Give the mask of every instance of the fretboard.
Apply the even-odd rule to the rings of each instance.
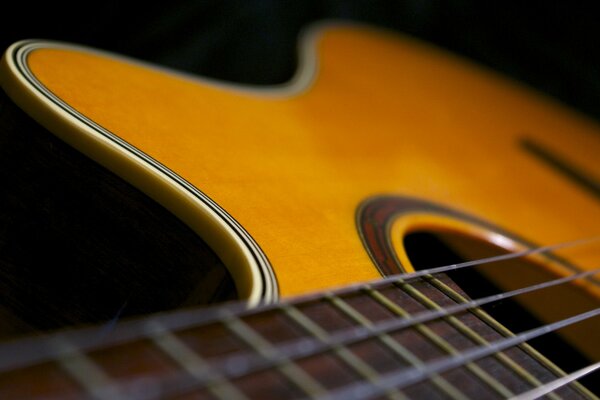
[[[469,309],[441,317],[422,318],[412,322],[414,317],[442,309],[452,309],[467,300],[466,295],[444,274],[438,276],[407,280],[398,279],[378,285],[363,285],[350,290],[334,291],[249,310],[239,304],[204,310],[190,310],[123,322],[113,327],[88,328],[49,336],[25,339],[0,346],[0,398],[89,396],[97,398],[205,398],[209,399],[282,398],[429,398],[506,398],[539,387],[564,375],[561,371],[524,342],[496,350],[494,345],[514,336],[479,308]],[[591,394],[577,384],[569,384],[551,393],[548,398],[591,398]],[[477,349],[491,350],[476,355]]]

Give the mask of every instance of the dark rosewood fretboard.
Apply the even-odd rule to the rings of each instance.
[[[480,310],[469,311],[398,330],[370,335],[367,339],[339,344],[331,343],[338,333],[356,329],[370,329],[382,322],[405,318],[429,310],[451,306],[461,301],[463,294],[446,275],[406,281],[400,280],[372,287],[367,285],[355,290],[310,297],[257,310],[240,310],[238,305],[211,310],[184,311],[148,319],[132,320],[119,325],[111,331],[90,329],[65,334],[52,340],[32,339],[0,347],[0,358],[19,355],[23,360],[4,361],[0,378],[0,397],[7,398],[54,395],[59,396],[89,393],[100,398],[113,398],[119,394],[142,398],[206,398],[234,399],[253,398],[300,398],[342,394],[351,387],[357,395],[365,388],[376,398],[503,398],[526,391],[555,379],[562,374],[526,345],[511,348],[422,379],[400,388],[380,387],[381,378],[395,372],[422,368],[444,357],[458,355],[475,347],[486,345],[506,337]],[[589,398],[576,384],[557,389],[549,398]],[[315,343],[321,343],[322,350],[313,352]]]

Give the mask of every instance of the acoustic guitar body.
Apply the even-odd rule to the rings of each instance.
[[[283,86],[244,87],[188,75],[92,49],[57,42],[25,41],[14,44],[5,54],[0,68],[0,83],[10,99],[39,125],[29,122],[27,145],[16,129],[4,128],[4,143],[6,168],[17,170],[4,199],[21,198],[18,228],[4,230],[2,247],[26,249],[37,219],[47,221],[44,252],[72,247],[77,256],[54,277],[71,276],[60,292],[82,283],[76,296],[50,307],[58,316],[54,321],[27,315],[35,300],[6,307],[5,325],[17,332],[105,320],[238,298],[251,308],[308,295],[322,295],[359,282],[373,282],[388,276],[518,252],[528,255],[478,267],[475,276],[457,272],[432,284],[457,302],[583,273],[582,277],[550,291],[539,291],[514,301],[522,313],[496,317],[477,307],[471,314],[499,337],[508,337],[528,326],[529,318],[543,325],[598,308],[599,280],[593,273],[600,263],[596,237],[600,232],[600,127],[592,120],[518,84],[423,43],[388,32],[353,25],[335,24],[311,27],[300,41],[300,64],[293,80]],[[598,317],[559,330],[555,338],[585,366],[600,359]],[[14,269],[12,291],[44,287],[44,277],[27,265],[40,263],[6,258],[1,261]],[[538,363],[550,372],[529,385],[566,374],[526,344],[521,364]],[[437,393],[458,399],[466,389],[436,382]],[[210,385],[210,396],[233,399],[242,385],[222,390]],[[283,373],[310,386],[309,397],[321,390],[292,368]],[[108,305],[95,316],[85,317],[103,291]],[[593,399],[594,394],[570,382],[570,395]],[[50,169],[64,178],[50,185],[39,176]],[[495,395],[515,394],[508,384],[492,387]],[[19,121],[27,119],[5,98],[5,111],[13,108]],[[59,209],[75,227],[60,227]],[[382,395],[399,398],[411,393],[385,390]],[[501,318],[522,320],[512,327]],[[531,249],[559,244],[550,251]],[[110,284],[93,286],[111,275]],[[91,391],[98,398],[113,392]]]

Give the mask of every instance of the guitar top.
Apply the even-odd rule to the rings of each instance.
[[[521,303],[544,324],[554,323],[568,302],[578,312],[598,307],[599,277],[592,274],[600,264],[600,254],[593,242],[600,233],[600,128],[596,122],[501,76],[410,38],[366,27],[337,24],[312,27],[302,38],[298,72],[288,84],[263,88],[238,86],[183,74],[93,49],[49,41],[19,41],[6,51],[0,67],[0,83],[7,94],[21,109],[63,141],[134,186],[169,211],[209,245],[231,274],[238,294],[252,306],[338,288],[433,266],[414,255],[432,253],[431,236],[453,248],[464,261],[581,240],[592,242],[530,253],[522,264],[483,272],[483,277],[504,292],[546,280],[586,274],[559,297],[540,297]],[[600,357],[597,340],[600,328],[597,321],[566,332],[562,337],[592,362]],[[238,390],[210,391],[216,397],[239,396]],[[285,373],[306,383],[292,367]],[[505,327],[478,316],[507,335]],[[594,396],[581,388],[580,396]],[[460,391],[450,391],[452,397],[460,397]],[[383,391],[392,398],[401,394]],[[453,258],[438,265],[456,263]]]

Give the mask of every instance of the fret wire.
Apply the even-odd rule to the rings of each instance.
[[[587,375],[591,374],[600,369],[600,361],[580,369],[565,376],[556,379],[541,386],[520,394],[511,400],[532,400],[540,398],[545,395],[570,383]]]
[[[534,376],[528,372],[502,352],[497,352],[493,356],[508,368],[534,387],[541,385],[541,382]],[[454,316],[442,317],[460,332],[476,343],[482,345],[489,345],[489,342],[468,326]],[[403,284],[401,285],[407,289],[407,293],[430,309],[438,310],[443,308],[437,304],[411,285],[406,286]],[[454,297],[450,295],[451,293],[461,298],[465,301],[468,300],[436,278],[429,276],[423,277],[436,288],[456,301],[458,297]],[[469,311],[475,310],[476,315],[479,316],[478,312],[481,308],[476,308]],[[557,396],[551,396],[556,400],[561,399]]]
[[[59,351],[58,353],[60,353]],[[55,339],[55,341],[56,341],[56,340]]]
[[[600,316],[600,307],[559,321],[522,332],[517,335],[503,338],[492,343],[488,346],[481,346],[469,349],[456,356],[447,357],[428,363],[425,369],[418,369],[414,368],[397,372],[388,373],[381,377],[381,384],[377,387],[369,386],[364,383],[358,382],[337,390],[332,395],[347,399],[362,399],[378,395],[382,387],[404,387],[412,385],[427,379],[436,373],[441,373],[461,366],[470,361],[478,360],[528,341],[577,323]]]
[[[528,382],[535,387],[543,384],[539,380],[505,354],[501,352],[493,355],[500,361]],[[518,347],[520,348],[555,374],[559,376],[564,376],[565,372],[527,343],[521,343]],[[481,308],[472,308],[471,312],[489,325],[505,336],[514,336],[514,333],[500,323]],[[434,276],[427,276],[424,278],[443,293],[447,295],[455,301],[462,303],[470,301]],[[466,334],[473,334],[472,339],[483,345],[488,344],[486,340],[454,317],[449,318],[457,321],[463,328]],[[589,397],[592,393],[576,381],[572,385],[577,391]],[[559,400],[561,397],[551,392],[548,397]],[[440,307],[435,303],[431,302],[428,298],[424,297],[423,300],[431,303],[435,307]]]
[[[416,325],[418,323],[423,323],[462,312],[477,308],[483,305],[492,303],[520,295],[559,285],[579,279],[600,272],[600,269],[582,272],[566,277],[556,279],[502,293],[479,298],[474,300],[466,300],[443,308],[439,307],[433,311],[429,309],[409,316],[408,318],[401,320],[404,324],[398,324],[397,329],[405,328]],[[376,289],[372,287],[365,286],[362,291],[374,290],[378,293]],[[387,299],[387,297],[382,295],[381,299]],[[388,300],[389,304],[394,304],[394,303]]]
[[[497,380],[476,364],[472,363],[468,363],[464,366],[468,369],[500,395],[507,398],[514,394],[507,387]],[[439,347],[450,354],[459,354],[459,352],[449,343],[434,332],[424,324],[417,324],[414,328],[433,342]],[[401,307],[394,303],[378,291],[368,287],[365,291],[374,299],[393,313],[404,318],[410,318],[410,314]],[[412,285],[404,284],[413,290],[417,291]]]
[[[359,332],[354,329],[329,336],[328,342],[321,341],[317,344],[313,339],[303,339],[285,343],[279,347],[279,353],[286,356],[282,360],[291,358],[298,359],[325,352],[331,350],[331,343],[334,339],[338,345],[346,346],[372,337],[376,334],[387,333],[413,326],[418,322],[423,323],[437,319],[476,306],[480,303],[484,304],[517,294],[544,287],[564,283],[567,278],[562,278],[506,293],[457,304],[447,308],[441,308],[435,311],[424,311],[403,319],[393,319],[384,321],[382,325],[377,324],[371,329],[363,328],[361,333],[356,336],[350,332]],[[215,366],[230,378],[257,371],[267,369],[271,366],[274,360],[271,360],[271,364],[256,359],[248,360],[240,360],[238,355],[220,361]],[[229,365],[243,363],[247,366],[242,370],[231,370]],[[572,279],[588,274],[584,272],[573,275]],[[387,297],[380,295],[383,300],[395,306]],[[591,274],[598,271],[590,271]],[[391,324],[388,322],[396,322]]]
[[[247,400],[246,396],[230,382],[215,370],[192,349],[186,344],[167,329],[156,322],[148,326],[149,337],[155,345],[172,359],[196,380],[204,384],[207,389],[216,397],[223,400]]]
[[[0,371],[4,371],[9,369],[20,368],[60,357],[61,353],[50,341],[33,338],[20,339],[18,345],[12,344],[0,344]],[[94,349],[101,349],[135,340],[145,335],[147,320],[133,320],[121,323],[110,335],[98,340],[96,328],[91,327],[68,332],[60,335],[65,338],[84,351],[90,351]],[[173,331],[195,326],[202,326],[219,320],[221,316],[220,308],[209,309],[177,310],[151,319],[159,321],[166,327]],[[499,261],[495,259],[482,259],[478,261],[470,261],[466,263],[450,265],[410,273],[406,273],[349,285],[342,288],[335,289],[335,293],[339,295],[359,290],[367,284],[377,287],[386,285],[398,279],[412,280],[427,274],[435,274],[492,262]],[[541,254],[559,249],[580,246],[592,242],[600,241],[600,237],[589,238],[554,244],[505,255],[502,260],[518,258],[533,254]],[[238,302],[228,306],[228,310],[234,310],[237,316],[251,315],[261,311],[271,310],[280,307],[277,303],[263,305],[256,309],[250,309],[246,302]],[[291,304],[297,304],[319,299],[321,294],[313,293],[295,297],[285,302]]]
[[[352,369],[374,386],[378,386],[379,374],[375,370],[362,360],[355,355],[344,346],[331,342],[329,334],[323,329],[306,316],[291,304],[281,304],[281,310],[307,332],[320,341],[329,345],[332,351]],[[386,389],[384,394],[393,399],[403,400],[407,399],[406,395],[395,389]]]
[[[303,356],[300,352],[300,354],[296,352],[292,352],[293,355],[294,353],[296,357],[297,356],[302,357]],[[429,319],[423,318],[423,320],[427,320]],[[262,368],[266,367],[263,364]],[[207,378],[205,375],[204,378]],[[186,364],[186,365],[190,365],[188,364],[190,363]],[[183,353],[185,353],[184,351]],[[230,395],[229,397],[231,397]]]
[[[403,358],[413,367],[423,367],[424,363],[405,347],[388,335],[390,334],[378,332],[375,337],[384,345],[398,355]],[[355,310],[352,306],[339,297],[329,294],[324,297],[328,300],[341,311],[353,320],[369,330],[373,329],[373,324],[359,312]],[[462,392],[444,378],[438,375],[432,376],[432,382],[442,390],[446,394],[455,399],[467,399]]]
[[[411,315],[410,318],[398,319],[393,318],[386,321],[377,323],[373,329],[367,329],[363,327],[362,331],[358,335],[356,329],[334,334],[329,337],[330,341],[335,339],[339,345],[347,345],[367,339],[374,333],[387,333],[413,326],[417,323],[423,323],[442,318],[440,317],[451,315],[457,312],[466,310],[481,304],[485,304],[505,298],[511,297],[515,295],[563,283],[572,279],[586,275],[586,272],[576,274],[569,278],[560,278],[555,280],[505,293],[462,303],[458,303],[447,308],[441,308],[435,311],[429,310],[420,312],[415,315]],[[319,345],[304,337],[303,339],[283,344],[280,348],[280,353],[285,354],[289,357],[297,358],[301,358],[327,351],[328,342],[319,342]],[[269,364],[259,363],[249,363],[246,369],[258,370],[268,368]],[[395,306],[395,304],[382,295],[381,299],[387,300],[388,304]],[[221,364],[229,365],[230,361],[224,360]],[[228,376],[233,376],[231,372],[226,372]],[[592,273],[597,273],[597,269],[589,272]],[[222,370],[228,371],[227,367]]]
[[[231,331],[248,344],[256,351],[265,358],[274,361],[274,367],[278,368],[287,378],[303,391],[311,397],[323,396],[327,390],[317,381],[291,360],[281,354],[277,348],[256,331],[249,326],[242,320],[230,314],[223,322]]]
[[[117,383],[112,380],[99,366],[86,355],[64,340],[61,340],[55,344],[61,347],[61,354],[55,361],[89,393],[93,398],[100,399],[123,399],[125,397],[118,388]]]

